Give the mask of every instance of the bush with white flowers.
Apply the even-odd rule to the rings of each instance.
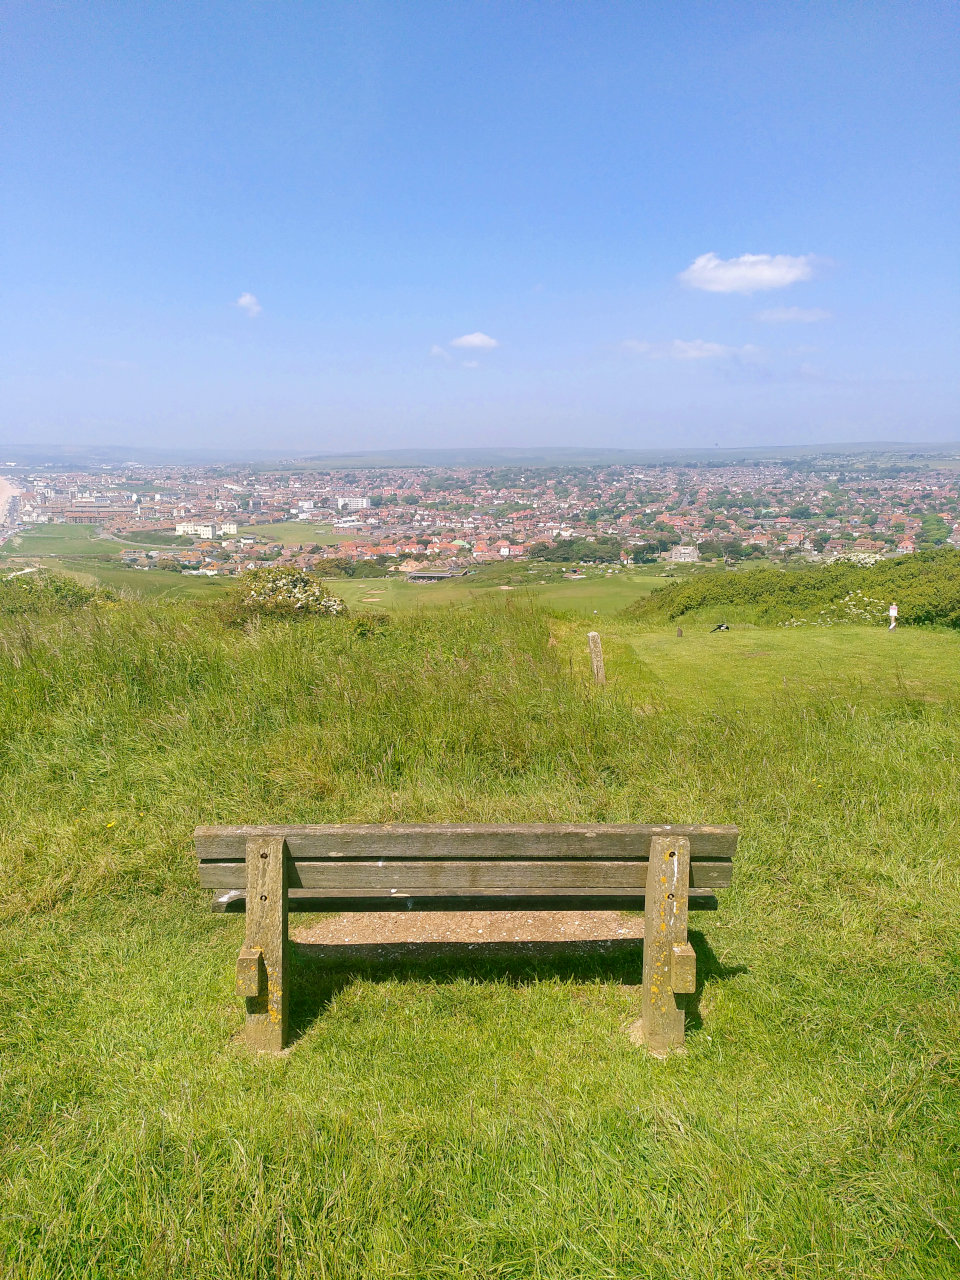
[[[317,576],[291,566],[266,566],[249,570],[239,577],[239,604],[249,612],[288,615],[316,615],[337,616],[347,613],[346,603],[340,598],[328,593],[325,583]]]
[[[840,601],[834,602],[821,609],[810,624],[806,618],[792,618],[776,625],[783,627],[796,627],[809,625],[830,627],[839,624],[876,625],[885,621],[888,615],[888,604],[883,599],[869,596],[859,589],[850,592]]]
[[[861,568],[871,567],[884,559],[883,555],[878,553],[859,551],[839,552],[833,559],[833,563],[848,563]]]

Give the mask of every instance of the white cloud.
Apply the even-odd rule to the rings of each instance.
[[[832,319],[830,311],[818,308],[784,307],[770,309],[759,312],[755,318],[760,321],[767,323],[815,323]]]
[[[737,353],[737,349],[728,345],[696,339],[690,341],[675,339],[669,345],[668,355],[672,358],[683,360],[693,360],[727,358]]]
[[[739,347],[698,339],[688,340],[675,339],[669,342],[653,343],[637,340],[627,340],[621,345],[626,349],[646,356],[651,359],[696,360],[755,360],[760,354],[760,348],[750,344]]]
[[[488,335],[481,332],[476,332],[464,335],[450,342],[450,346],[458,348],[491,349],[499,346],[498,341]]]
[[[470,360],[468,361],[463,361],[462,364],[464,368],[479,368],[479,361],[475,360]]]
[[[430,350],[430,356],[441,359],[448,363],[451,362],[452,358],[448,352],[441,346],[435,343]]]
[[[748,294],[753,292],[785,287],[794,283],[810,279],[813,273],[814,255],[798,256],[759,254],[744,254],[737,258],[724,260],[711,252],[699,256],[689,267],[679,274],[678,278],[690,287],[710,292]]]
[[[235,305],[240,309],[244,311],[249,318],[255,318],[262,313],[262,307],[255,295],[244,291],[236,301]]]

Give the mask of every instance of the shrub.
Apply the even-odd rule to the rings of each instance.
[[[876,597],[867,596],[862,590],[858,589],[848,593],[842,600],[833,602],[821,608],[813,619],[792,618],[787,621],[778,622],[778,626],[790,626],[794,627],[807,625],[824,626],[832,626],[844,623],[863,625],[875,625],[888,620],[888,606],[884,600]]]
[[[622,545],[618,538],[608,535],[601,535],[594,539],[576,537],[567,539],[557,538],[554,543],[538,542],[531,546],[528,553],[530,559],[534,559],[567,563],[572,562],[585,562],[610,563],[619,562]]]
[[[883,558],[882,554],[873,552],[851,551],[839,553],[835,558],[835,562],[849,563],[861,568],[869,567],[880,562]]]
[[[48,612],[64,612],[94,603],[116,600],[116,593],[106,587],[87,587],[77,580],[66,575],[54,573],[42,569],[34,572],[17,572],[0,579],[0,615],[37,614]]]
[[[286,616],[322,615],[337,616],[347,613],[347,606],[343,600],[328,593],[324,582],[316,576],[294,567],[282,566],[265,566],[248,570],[239,577],[235,603],[243,614],[262,614]]]
[[[702,613],[764,624],[781,623],[789,625],[882,622],[890,603],[897,602],[900,624],[924,625],[937,624],[960,629],[960,551],[944,548],[869,563],[840,560],[824,565],[798,567],[787,571],[767,565],[734,572],[710,572],[679,581],[630,606],[625,615],[636,620],[665,621]]]

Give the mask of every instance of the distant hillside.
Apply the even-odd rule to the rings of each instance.
[[[709,463],[733,465],[739,462],[806,460],[826,456],[842,459],[897,459],[956,458],[960,452],[959,444],[925,444],[902,442],[772,445],[732,448],[677,448],[643,449],[566,447],[492,448],[418,448],[348,453],[321,453],[304,456],[296,460],[299,464],[328,468],[415,467],[555,466],[567,464],[584,465],[690,465]]]
[[[804,461],[825,457],[847,462],[911,461],[956,460],[960,457],[960,443],[870,442],[766,445],[737,447],[643,448],[615,448],[571,446],[417,448],[311,453],[289,449],[244,447],[112,444],[108,445],[71,445],[18,442],[0,444],[0,463],[16,467],[70,467],[93,470],[126,465],[201,465],[222,466],[250,464],[258,468],[295,468],[336,469],[521,466],[540,467],[570,465],[589,466],[630,465],[734,465],[738,463]]]

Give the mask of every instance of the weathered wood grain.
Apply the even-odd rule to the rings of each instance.
[[[696,990],[696,954],[690,942],[674,944],[672,950],[671,975],[671,986],[676,994],[693,994]]]
[[[606,685],[606,680],[601,638],[597,632],[589,632],[588,637],[588,642],[592,671],[595,682],[601,685]]]
[[[288,893],[288,910],[295,913],[322,912],[413,911],[546,911],[641,910],[644,904],[644,896],[611,891],[601,895],[574,890],[547,896],[507,893],[478,895],[382,896],[376,891],[341,897],[322,896],[312,889],[291,889]],[[245,909],[245,892],[242,888],[218,892],[210,906],[214,913],[242,913]],[[718,902],[712,890],[691,890],[688,909],[696,911],[717,910]]]
[[[266,994],[267,984],[267,975],[261,947],[249,948],[244,945],[238,957],[236,969],[236,990],[238,995],[242,997],[256,998]]]
[[[644,861],[576,861],[482,860],[438,861],[289,861],[288,887],[317,889],[327,894],[348,895],[359,890],[375,890],[383,894],[476,893],[508,891],[544,894],[571,889],[601,892],[614,890],[644,893],[648,863]],[[237,862],[214,863],[206,862],[200,865],[200,884],[206,888],[242,888],[245,884],[245,865]],[[732,871],[731,861],[696,862],[692,868],[692,887],[716,889],[730,886]]]
[[[736,826],[609,824],[564,824],[492,825],[440,824],[402,825],[347,824],[291,826],[200,826],[194,833],[199,862],[244,860],[246,840],[251,837],[284,837],[294,860],[363,858],[384,859],[436,858],[441,859],[647,859],[652,838],[663,835],[689,838],[692,860],[733,858],[739,833]]]
[[[678,1002],[672,982],[674,951],[688,942],[687,929],[689,886],[689,840],[659,836],[653,840],[649,864],[645,913],[642,1002],[639,1038],[654,1055],[661,1056],[683,1045],[685,1016],[683,1004]]]
[[[279,1052],[284,1048],[287,1034],[288,987],[287,974],[288,937],[287,920],[287,849],[282,837],[253,836],[246,842],[246,936],[238,967],[238,983],[242,974],[253,985],[247,956],[257,955],[266,972],[265,984],[258,976],[256,994],[246,993],[245,1040],[252,1049],[268,1052]]]

